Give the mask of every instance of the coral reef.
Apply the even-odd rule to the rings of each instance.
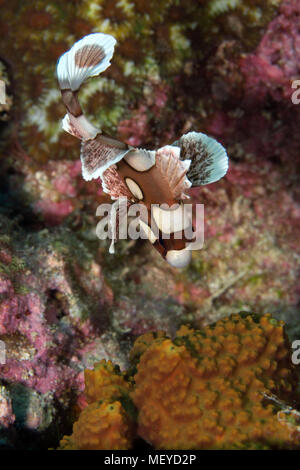
[[[25,177],[19,172],[10,177],[9,186],[9,192],[14,198],[23,202],[41,224],[48,227],[60,225],[71,213],[78,213],[81,209],[84,213],[85,206],[88,206],[89,212],[95,212],[97,205],[97,196],[102,192],[98,182],[94,182],[88,186],[82,179],[81,170],[81,164],[79,160],[73,161],[62,160],[58,162],[50,161],[42,165],[38,169],[31,166],[26,159],[22,158],[16,163],[16,169],[22,168],[22,172],[26,174]],[[94,201],[84,201],[92,194],[95,196]]]
[[[0,366],[0,446],[6,448],[57,447],[58,435],[71,434],[71,421],[86,404],[83,399],[84,371],[103,359],[119,364],[122,370],[128,369],[128,352],[137,335],[145,335],[136,344],[132,357],[146,357],[148,346],[158,352],[182,324],[189,323],[197,330],[239,311],[271,312],[274,318],[284,320],[289,339],[299,339],[299,241],[300,236],[299,143],[300,107],[291,103],[292,81],[299,78],[299,2],[295,0],[202,0],[198,2],[178,0],[144,1],[77,0],[73,2],[0,0],[1,8],[0,80],[5,80],[8,99],[4,109],[0,104],[0,340],[6,343],[7,364]],[[205,204],[205,244],[203,250],[194,253],[190,268],[180,272],[166,266],[144,241],[121,241],[114,256],[107,254],[107,243],[96,239],[96,206],[105,199],[98,181],[87,183],[82,180],[78,141],[61,131],[61,119],[65,113],[55,79],[56,60],[76,39],[97,30],[113,34],[118,41],[113,63],[103,76],[87,83],[81,94],[84,112],[107,132],[135,146],[156,147],[176,141],[181,134],[194,130],[213,135],[227,148],[231,164],[226,179],[218,184],[190,191],[193,201]],[[101,375],[86,372],[91,401],[102,385],[107,392],[103,402],[119,387],[126,397],[132,385],[115,374],[113,386],[106,382],[114,367],[100,365]],[[127,424],[122,410],[128,411],[123,401],[107,419],[113,421],[117,433]],[[94,408],[79,428],[89,427],[94,414],[106,412]],[[179,337],[173,348],[191,354]],[[149,331],[166,331],[155,339]],[[76,445],[67,439],[64,446]],[[275,421],[267,414],[271,427]],[[253,436],[250,419],[248,433]]]
[[[298,412],[287,405],[281,400],[292,400],[297,396],[298,372],[291,362],[289,344],[282,324],[268,315],[260,316],[243,313],[228,317],[198,331],[182,325],[173,341],[162,332],[148,333],[138,338],[131,352],[132,367],[123,375],[110,363],[100,362],[93,370],[85,370],[86,393],[89,404],[82,412],[73,427],[73,436],[63,438],[60,449],[108,449],[123,448],[122,433],[127,446],[131,444],[128,438],[128,426],[122,429],[120,413],[127,409],[121,405],[126,397],[127,407],[131,400],[136,408],[137,434],[157,449],[189,449],[260,448],[290,448],[299,446],[300,440]],[[118,425],[107,415],[110,402],[113,412],[118,414]],[[103,437],[103,426],[109,430]]]
[[[237,2],[204,0],[200,3],[166,0],[158,4],[155,0],[149,4],[137,1],[80,0],[74,4],[40,0],[33,4],[27,0],[21,3],[15,0],[3,4],[0,27],[2,37],[0,55],[9,63],[14,75],[15,91],[17,102],[23,115],[19,125],[19,134],[25,150],[36,161],[47,161],[50,154],[53,159],[63,158],[66,153],[76,158],[79,149],[74,139],[60,132],[60,121],[64,113],[54,75],[56,59],[76,40],[86,34],[99,31],[114,35],[119,42],[116,58],[107,75],[98,82],[89,82],[82,94],[82,103],[88,114],[110,132],[115,132],[120,121],[124,119],[119,128],[129,141],[139,141],[132,127],[129,134],[123,131],[128,128],[126,110],[133,110],[131,119],[139,121],[135,116],[143,114],[144,120],[138,124],[139,129],[145,124],[142,135],[144,144],[150,142],[152,132],[162,140],[170,139],[173,133],[169,127],[172,120],[172,101],[178,100],[167,92],[176,74],[180,73],[191,58],[195,63],[211,50],[220,38],[237,36],[245,48],[248,43],[253,44],[254,39],[274,15],[279,0]],[[169,107],[163,106],[168,101]]]
[[[0,249],[0,338],[5,344],[5,363],[0,364],[1,382],[9,397],[17,428],[36,431],[42,436],[50,433],[52,439],[57,439],[54,434],[57,423],[61,418],[66,422],[62,412],[76,402],[80,391],[83,387],[83,368],[100,359],[114,357],[120,359],[119,345],[107,328],[107,311],[111,302],[111,291],[105,283],[99,264],[95,261],[92,252],[71,232],[58,230],[50,235],[47,230],[30,235],[2,215],[1,220]],[[13,421],[9,414],[10,405],[2,400],[1,417],[2,422]]]
[[[283,170],[289,174],[295,171],[295,163],[298,162],[296,171],[299,171],[299,154],[297,144],[297,128],[300,120],[299,107],[292,103],[291,96],[293,92],[292,82],[299,77],[299,49],[297,45],[299,40],[299,23],[298,19],[300,10],[299,3],[295,0],[286,0],[280,4],[279,13],[268,26],[257,48],[252,52],[245,54],[240,54],[238,41],[223,41],[214,57],[207,64],[211,79],[211,91],[214,102],[214,110],[210,115],[207,130],[222,137],[230,146],[230,153],[237,158],[253,155],[262,159],[269,159],[283,162]]]

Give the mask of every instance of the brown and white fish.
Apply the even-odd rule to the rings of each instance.
[[[171,266],[183,268],[191,261],[190,239],[185,238],[185,229],[192,225],[191,218],[185,215],[184,204],[189,197],[186,193],[191,186],[200,186],[215,182],[226,174],[228,167],[228,158],[225,150],[219,142],[201,133],[191,132],[182,136],[179,140],[172,144],[153,151],[134,148],[113,138],[103,135],[100,128],[93,127],[84,114],[78,100],[78,92],[83,82],[91,76],[96,76],[109,67],[116,41],[112,36],[100,32],[86,36],[74,44],[72,48],[60,57],[57,66],[57,75],[63,101],[68,112],[63,120],[63,129],[81,140],[81,158],[83,179],[88,180],[101,177],[103,189],[116,202],[126,197],[130,204],[136,203],[143,204],[147,209],[148,216],[140,220],[140,226],[152,244]],[[116,234],[116,227],[111,227],[111,232]],[[167,208],[158,207],[165,204]]]

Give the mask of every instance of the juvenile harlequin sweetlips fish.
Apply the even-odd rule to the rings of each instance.
[[[202,133],[191,132],[184,135],[174,143],[152,151],[133,147],[103,134],[100,129],[91,124],[84,114],[78,100],[78,92],[84,81],[90,77],[98,75],[109,67],[116,41],[111,35],[96,33],[84,37],[73,45],[71,49],[61,56],[57,65],[57,75],[63,102],[68,111],[61,124],[64,130],[82,141],[81,150],[82,173],[85,181],[101,177],[103,189],[115,201],[113,205],[127,197],[128,205],[137,203],[145,205],[147,216],[140,217],[140,228],[152,244],[169,264],[177,268],[185,267],[191,261],[191,239],[185,237],[186,229],[193,227],[191,217],[187,217],[184,210],[184,203],[189,197],[186,193],[191,186],[195,187],[216,182],[226,174],[228,167],[228,157],[222,145],[212,138]],[[112,223],[111,232],[116,239],[118,221]],[[121,211],[116,208],[115,212],[120,216]]]

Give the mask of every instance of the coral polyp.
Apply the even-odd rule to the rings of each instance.
[[[112,397],[121,397],[129,393],[129,383],[124,378],[123,374],[119,371],[118,366],[114,366],[111,361],[107,362],[103,360],[95,365],[93,370],[87,369],[85,371],[85,395],[88,403],[92,403],[100,399],[108,399]]]

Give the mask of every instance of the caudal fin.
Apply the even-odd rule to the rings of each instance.
[[[90,77],[98,75],[109,67],[111,58],[112,58],[116,41],[112,36],[101,33],[95,33],[86,36],[74,44],[71,49],[62,55],[59,60],[57,66],[57,74],[60,87],[62,90],[69,89],[73,91],[77,91],[85,80]]]
[[[101,33],[95,33],[84,37],[73,45],[72,48],[61,56],[57,64],[57,76],[62,95],[63,101],[67,109],[68,113],[63,120],[63,129],[82,140],[94,139],[100,131],[91,124],[84,115],[78,100],[77,94],[82,83],[90,77],[98,75],[109,67],[111,58],[112,58],[116,41],[112,36]]]

